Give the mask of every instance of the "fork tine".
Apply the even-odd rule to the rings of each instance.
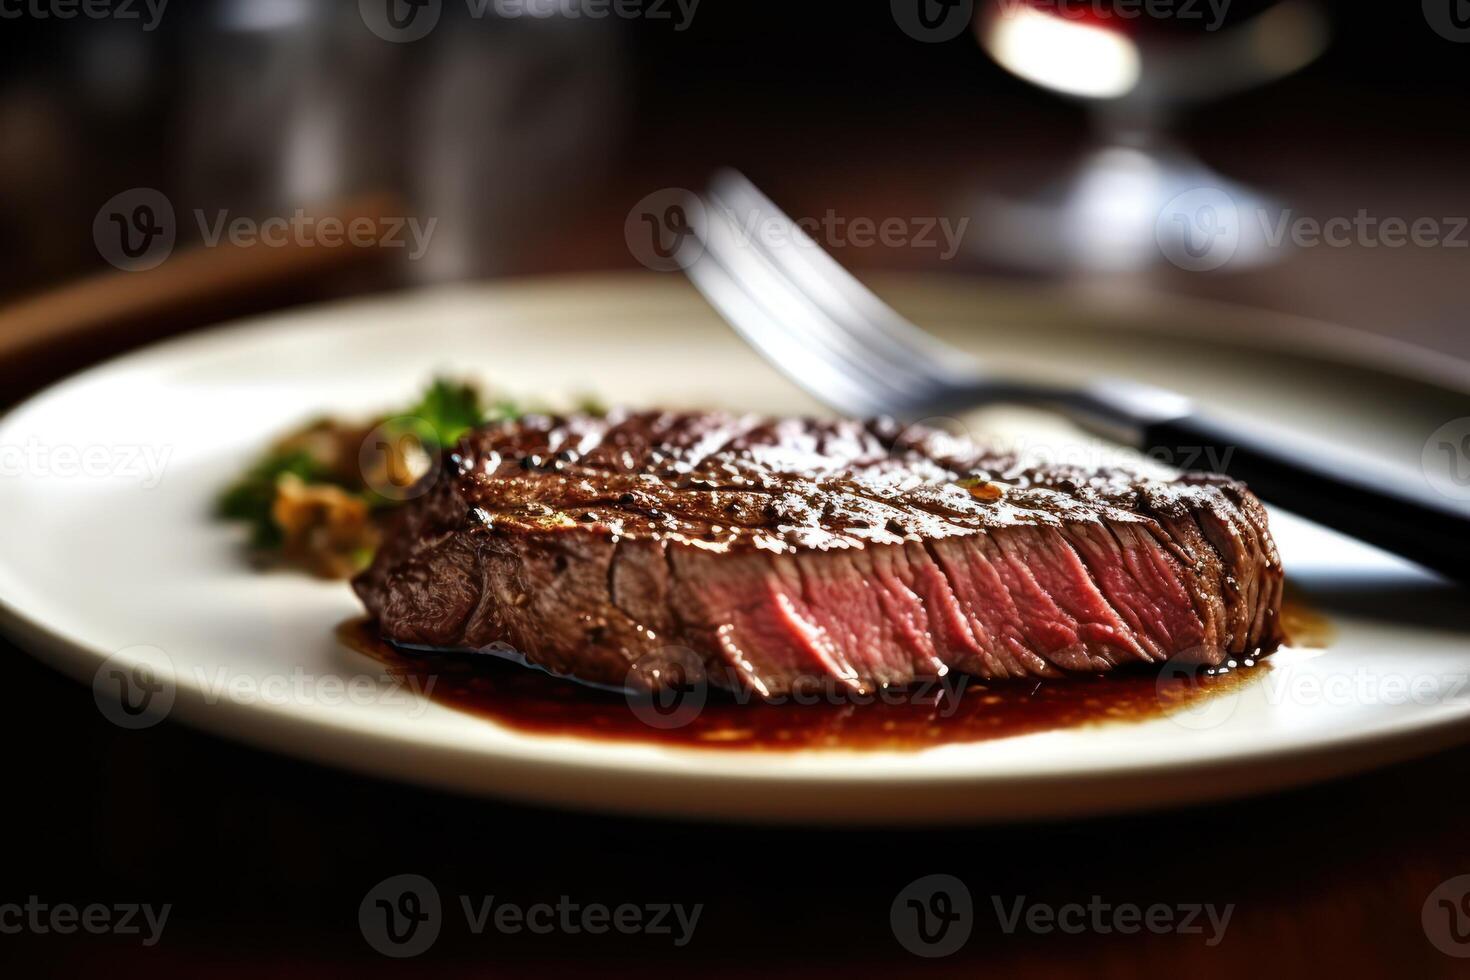
[[[777,269],[767,257],[748,245],[733,217],[717,204],[708,208],[700,241],[702,253],[685,265],[691,280],[751,343],[800,386],[846,413],[865,415],[895,412],[915,402],[918,393],[898,382],[890,367],[855,346],[829,316]]]
[[[975,362],[963,352],[935,338],[897,313],[854,277],[740,172],[725,168],[713,178],[711,195],[721,207],[750,216],[749,228],[760,228],[769,223],[778,228],[786,240],[775,245],[758,235],[748,235],[765,256],[855,342],[883,360],[892,371],[896,367],[927,388],[952,388],[973,378],[977,372]]]
[[[813,351],[829,361],[840,363],[856,380],[877,391],[892,389],[894,398],[908,398],[914,393],[906,389],[901,378],[895,377],[890,365],[873,359],[803,290],[760,250],[751,247],[749,240],[732,213],[716,204],[712,213],[710,242],[725,265],[752,295],[766,304],[779,322],[786,322],[788,331],[799,335]]]
[[[792,330],[793,319],[773,309],[772,298],[784,290],[778,285],[763,293],[753,288],[744,270],[737,272],[730,269],[731,256],[719,233],[707,228],[701,234],[696,227],[698,255],[681,263],[693,285],[751,345],[800,387],[844,414],[863,416],[883,413],[890,408],[881,387],[864,387],[855,375],[825,350],[812,346],[808,332]],[[718,227],[719,218],[707,223]]]
[[[704,222],[693,222],[680,263],[693,283],[743,336],[787,376],[818,399],[848,414],[886,414],[910,418],[1001,401],[1046,406],[1069,413],[1087,427],[1134,424],[1134,414],[1111,398],[1098,398],[1094,393],[1037,381],[987,377],[973,358],[930,335],[895,312],[860,283],[738,172],[728,169],[718,173],[705,200]],[[787,239],[775,244],[754,233],[764,224],[774,225]],[[751,221],[742,227],[735,214],[743,206]]]
[[[848,371],[857,374],[870,386],[891,390],[887,401],[906,404],[932,396],[940,382],[926,372],[913,370],[898,362],[905,356],[900,352],[880,349],[864,341],[832,315],[830,304],[823,304],[814,293],[819,291],[820,283],[803,283],[793,279],[774,252],[759,241],[754,224],[742,225],[736,212],[724,199],[710,195],[707,212],[712,244],[724,256],[727,267],[757,298],[770,297],[776,317],[788,322],[788,330],[802,333],[810,346],[823,356],[840,361]],[[753,221],[775,221],[771,217],[752,211]]]

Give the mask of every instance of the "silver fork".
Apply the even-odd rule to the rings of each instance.
[[[1166,459],[1200,459],[1247,483],[1261,498],[1461,580],[1470,579],[1470,512],[1393,472],[1365,472],[1362,464],[1325,446],[1290,445],[1267,434],[1200,416],[1185,396],[1130,381],[1106,380],[1071,389],[988,375],[973,357],[938,340],[895,312],[842,267],[743,175],[728,169],[717,174],[703,199],[685,202],[687,233],[674,256],[698,290],[755,349],[801,388],[840,413],[857,416],[890,415],[904,420],[938,416],[1001,401],[1052,407],[1095,434]]]

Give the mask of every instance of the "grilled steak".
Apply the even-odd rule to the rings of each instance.
[[[1128,470],[1030,466],[935,429],[900,428],[892,422],[818,421],[707,414],[616,414],[606,417],[533,417],[476,430],[445,456],[429,490],[400,513],[377,558],[353,585],[389,640],[405,645],[466,649],[506,643],[534,666],[590,682],[637,689],[665,686],[694,658],[715,683],[768,697],[829,687],[865,692],[957,670],[987,678],[1055,676],[1172,659],[1211,665],[1273,649],[1280,641],[1281,567],[1262,506],[1242,485],[1213,475],[1154,480]]]

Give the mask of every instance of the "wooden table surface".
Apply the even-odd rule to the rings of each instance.
[[[450,926],[413,968],[469,976],[594,969],[605,976],[662,974],[846,976],[881,972],[1032,977],[1470,975],[1470,962],[1438,951],[1420,920],[1427,897],[1442,881],[1470,873],[1470,748],[1354,778],[1231,804],[1097,820],[936,830],[851,831],[733,827],[555,812],[379,782],[251,750],[167,722],[141,733],[118,730],[101,717],[89,692],[1,641],[10,698],[0,722],[9,778],[6,846],[0,860],[0,906],[36,895],[52,902],[172,903],[164,939],[151,949],[122,936],[0,934],[0,955],[9,976],[98,974],[379,976],[402,966],[371,951],[358,928],[358,906],[369,887],[391,874],[422,873],[446,896],[499,896],[504,902],[702,903],[694,941],[678,949],[666,937],[483,935]],[[1211,946],[1203,935],[1006,932],[996,909],[1024,896],[1028,903],[1203,904],[1234,908],[1222,940]],[[890,905],[907,883],[935,872],[958,876],[974,897],[973,934],[962,950],[942,960],[919,959],[900,946],[890,926]],[[631,266],[620,236],[625,204],[644,188],[630,182],[510,272]],[[1457,261],[1442,254],[1408,265],[1397,308],[1399,325],[1420,324],[1421,340],[1470,355],[1446,310],[1464,281],[1435,265]],[[794,210],[824,201],[865,214],[910,213],[930,185],[924,174],[901,169],[889,180],[786,181]],[[1291,273],[1276,269],[1229,294],[1324,316],[1351,306],[1367,324],[1388,299],[1352,300],[1341,287],[1288,290]],[[60,356],[8,366],[12,394],[141,337],[137,332]],[[275,305],[354,291],[356,285],[328,284],[256,303]],[[213,318],[214,313],[147,325],[146,332],[182,329]],[[854,264],[904,264],[904,255],[863,255]],[[1349,264],[1308,279],[1350,283]],[[646,179],[655,188],[688,178],[674,173]]]

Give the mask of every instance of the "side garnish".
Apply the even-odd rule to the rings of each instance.
[[[380,540],[382,519],[411,495],[406,490],[427,472],[441,448],[454,445],[467,431],[488,422],[514,420],[522,414],[522,407],[504,398],[490,399],[473,383],[436,378],[413,406],[362,423],[322,418],[281,437],[217,498],[215,516],[247,526],[251,551],[265,564],[291,566],[325,578],[347,578],[368,565]]]
[[[509,401],[499,400],[488,410],[481,392],[473,384],[456,382],[441,378],[434,380],[419,402],[404,415],[426,422],[437,437],[441,446],[453,445],[468,430],[490,421],[513,420],[521,414],[517,406]]]

